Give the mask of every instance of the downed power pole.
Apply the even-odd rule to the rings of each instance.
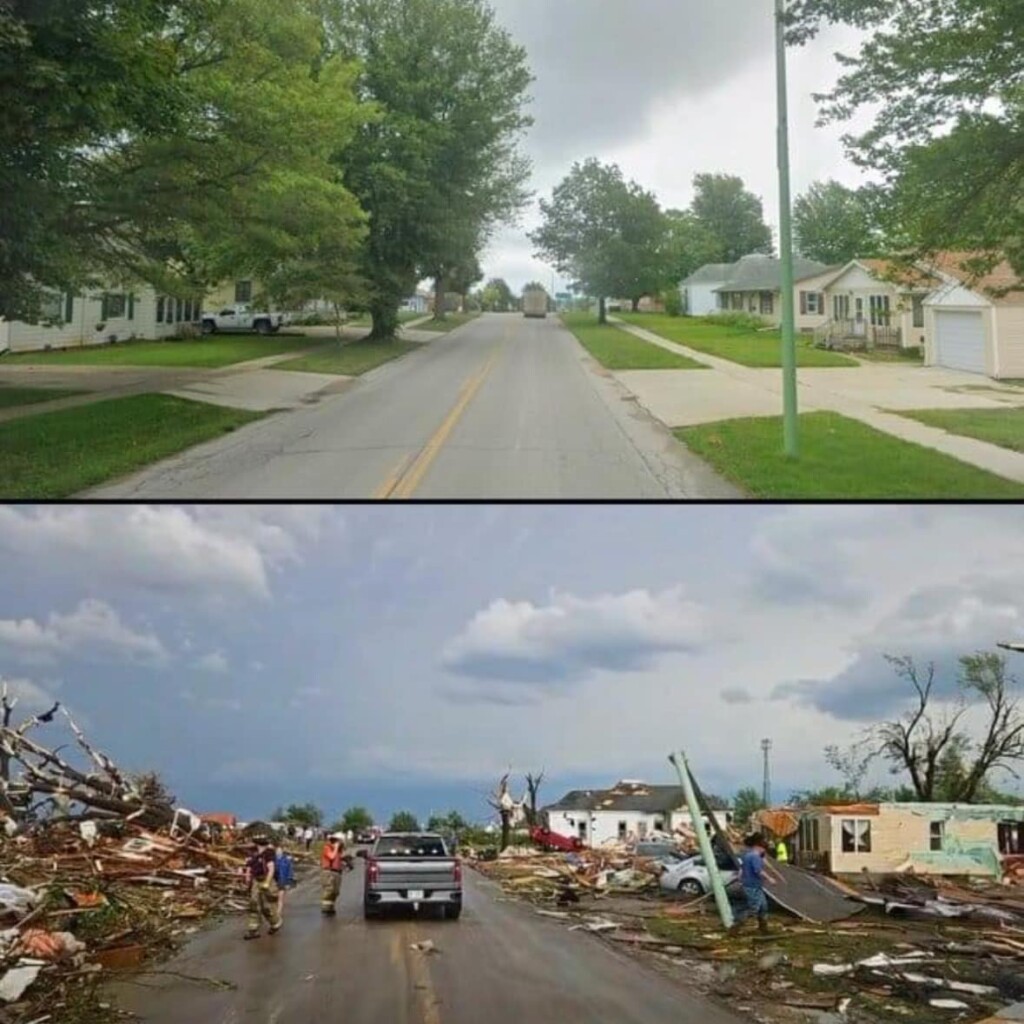
[[[687,803],[697,841],[709,875],[716,904],[723,927],[731,928],[734,922],[734,918],[717,863],[704,823],[684,751],[677,754],[669,754],[669,760],[676,769]]]

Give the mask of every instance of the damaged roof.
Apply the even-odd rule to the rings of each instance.
[[[685,797],[680,786],[662,785],[650,785],[631,781],[621,782],[606,790],[571,790],[556,803],[545,807],[544,811],[630,811],[650,814],[663,813],[679,809],[685,805]]]

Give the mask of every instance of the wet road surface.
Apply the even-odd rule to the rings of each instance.
[[[564,924],[537,916],[527,905],[498,900],[501,889],[467,870],[466,907],[460,921],[388,919],[366,923],[361,917],[361,867],[345,877],[337,917],[325,919],[318,910],[316,883],[305,882],[287,896],[285,926],[277,936],[242,942],[243,919],[237,917],[198,937],[175,960],[157,969],[230,982],[236,987],[228,992],[160,973],[115,986],[114,1001],[149,1024],[336,1024],[636,1024],[738,1024],[739,1019],[587,934],[568,932]],[[410,949],[411,944],[430,939],[438,951],[427,955]]]

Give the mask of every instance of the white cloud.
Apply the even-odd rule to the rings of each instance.
[[[234,506],[189,508],[166,506],[95,506],[23,508],[0,507],[0,552],[9,560],[22,559],[38,570],[53,566],[82,568],[94,577],[131,584],[156,591],[191,592],[205,598],[270,597],[270,571],[301,559],[303,550],[320,537],[331,510],[308,506],[239,508]]]
[[[123,660],[149,664],[164,664],[167,660],[167,652],[158,637],[151,632],[136,631],[124,623],[116,611],[104,602],[96,599],[86,599],[72,612],[65,615],[52,612],[45,624],[32,619],[0,620],[0,640],[15,656],[28,661],[51,663],[62,657],[75,657]]]
[[[458,674],[476,679],[554,686],[583,679],[600,670],[627,671],[651,666],[660,654],[694,651],[706,622],[700,606],[686,597],[681,587],[675,587],[656,594],[643,589],[585,599],[566,593],[553,594],[548,605],[539,606],[530,602],[499,599],[473,617],[460,634],[444,646],[443,666]]]
[[[216,674],[226,674],[229,669],[229,663],[225,654],[221,651],[216,651],[205,654],[195,661],[195,667],[203,671]]]

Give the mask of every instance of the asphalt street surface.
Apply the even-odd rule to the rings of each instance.
[[[279,414],[87,494],[98,499],[368,499],[391,500],[422,499],[633,499],[736,498],[739,493],[683,447],[629,395],[619,381],[593,361],[557,319],[529,320],[519,315],[487,315],[353,382],[344,392],[297,411]]]
[[[285,925],[277,935],[245,943],[241,938],[245,922],[238,917],[196,937],[174,961],[156,968],[158,972],[116,985],[111,993],[115,1004],[140,1016],[148,1024],[179,1024],[183,1021],[224,1024],[518,1024],[739,1024],[739,1019],[587,934],[569,932],[562,923],[537,916],[527,905],[497,900],[501,889],[467,870],[466,908],[458,922],[405,917],[363,922],[361,865],[345,877],[337,917],[323,917],[318,909],[316,884],[305,882],[286,896]],[[411,944],[432,939],[438,951],[428,955],[411,949]],[[231,983],[231,990],[185,979],[182,975]]]

